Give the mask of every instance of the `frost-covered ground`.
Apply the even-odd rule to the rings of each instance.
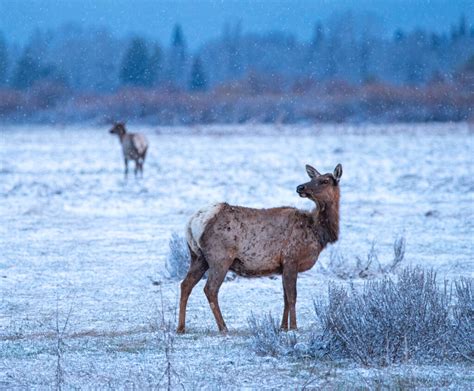
[[[167,385],[166,362],[171,364],[170,378],[175,387],[195,388],[264,387],[270,388],[335,387],[407,387],[468,388],[474,381],[471,367],[461,365],[441,367],[403,366],[368,370],[349,363],[318,363],[314,361],[257,356],[249,345],[248,318],[252,311],[257,315],[269,312],[280,317],[283,303],[280,278],[238,279],[224,283],[220,295],[221,308],[231,333],[226,337],[220,336],[202,290],[202,282],[195,288],[188,304],[187,334],[179,337],[161,330],[162,314],[172,320],[176,310],[179,282],[167,279],[164,267],[171,233],[181,233],[189,215],[199,207],[215,201],[258,207],[289,205],[310,209],[310,201],[298,198],[294,188],[307,180],[303,164],[310,163],[325,173],[339,162],[343,164],[340,241],[337,248],[350,262],[365,255],[374,241],[382,262],[391,259],[393,239],[402,234],[407,240],[406,262],[435,268],[441,277],[474,276],[473,243],[474,214],[473,137],[468,125],[365,126],[269,127],[262,126],[181,128],[141,128],[151,143],[143,180],[123,179],[119,142],[102,128],[1,128],[0,150],[0,388],[54,386],[59,383],[65,387],[150,387]],[[299,276],[297,312],[301,335],[308,332],[315,322],[312,299],[325,296],[328,280],[336,278],[321,267],[328,264],[329,248],[321,255],[318,267]],[[167,360],[164,347],[173,345]]]

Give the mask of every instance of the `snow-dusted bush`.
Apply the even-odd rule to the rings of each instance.
[[[329,286],[329,300],[327,305],[315,302],[315,310],[324,328],[324,337],[327,341],[331,355],[349,357],[364,365],[379,365],[383,366],[403,362],[432,362],[450,359],[456,360],[463,357],[457,350],[464,350],[470,344],[463,339],[472,340],[472,282],[457,282],[457,307],[452,314],[452,297],[446,281],[441,287],[437,284],[436,272],[416,268],[403,268],[396,281],[388,277],[378,281],[367,281],[361,291],[333,285]],[[465,351],[464,355],[471,354]]]
[[[190,255],[186,240],[182,237],[175,233],[173,233],[170,239],[169,244],[169,253],[166,262],[166,268],[168,272],[170,278],[175,279],[181,279],[185,277],[187,273],[189,267],[190,261]]]
[[[248,324],[251,335],[250,347],[258,354],[276,357],[279,356],[291,356],[301,358],[310,358],[322,359],[330,355],[328,339],[320,332],[313,332],[308,335],[301,335],[294,331],[284,331],[279,327],[278,322],[270,313],[261,317],[256,317],[253,313],[248,319]]]
[[[394,253],[393,258],[388,264],[382,264],[380,261],[375,247],[375,243],[372,243],[371,247],[366,256],[365,259],[357,256],[354,261],[351,261],[344,256],[337,248],[333,247],[331,249],[329,262],[325,268],[326,271],[342,279],[370,278],[394,272],[404,259],[405,251],[405,237],[400,237],[395,240],[393,247]]]
[[[280,328],[276,320],[270,313],[262,317],[257,318],[253,313],[248,319],[248,323],[251,334],[251,346],[258,354],[265,355],[275,356],[290,355],[295,353],[297,348],[298,343],[296,335],[294,332],[283,332]]]
[[[455,282],[456,302],[453,308],[454,328],[452,337],[453,348],[464,358],[474,363],[474,302],[473,287],[474,283],[473,279],[463,278]]]
[[[415,267],[403,269],[395,280],[386,276],[382,279],[366,281],[362,289],[348,288],[330,283],[328,301],[314,302],[315,311],[321,327],[316,327],[307,336],[281,331],[276,320],[270,315],[258,319],[253,315],[247,320],[251,334],[251,346],[259,354],[277,356],[311,357],[320,360],[325,358],[336,359],[351,359],[365,366],[385,366],[397,363],[431,363],[463,360],[474,361],[474,303],[472,279],[459,279],[451,285],[446,281],[439,286],[435,271]]]

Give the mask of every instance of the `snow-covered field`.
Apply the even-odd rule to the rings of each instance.
[[[442,367],[397,366],[386,369],[365,369],[349,363],[318,363],[314,361],[257,356],[250,346],[247,319],[251,313],[281,315],[283,300],[280,278],[238,279],[224,283],[220,293],[221,308],[230,331],[228,337],[219,335],[200,282],[193,292],[188,305],[187,334],[180,336],[161,331],[162,314],[173,321],[179,297],[179,281],[166,279],[165,262],[171,233],[181,233],[190,214],[199,207],[217,201],[256,207],[290,205],[310,209],[311,202],[296,196],[295,187],[308,180],[303,166],[308,162],[323,172],[331,171],[339,161],[345,169],[341,181],[341,234],[337,248],[349,261],[365,256],[374,241],[381,261],[391,260],[393,240],[402,234],[407,240],[405,263],[435,268],[441,277],[474,276],[473,134],[468,125],[433,125],[273,127],[262,126],[181,128],[130,128],[145,132],[151,144],[143,180],[124,179],[119,141],[107,133],[107,128],[69,128],[13,127],[0,129],[0,388],[22,387],[88,387],[136,388],[166,386],[166,363],[171,364],[170,378],[176,388],[302,388],[308,383],[310,387],[332,388],[373,387],[385,385],[466,388],[474,381],[471,367],[461,365]],[[297,312],[300,334],[308,333],[315,321],[312,300],[326,294],[328,280],[336,278],[325,270],[331,249],[325,249],[316,268],[299,276]],[[173,345],[167,359],[164,347]]]

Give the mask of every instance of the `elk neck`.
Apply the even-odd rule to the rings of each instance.
[[[121,142],[122,144],[126,136],[126,132],[125,131],[119,134],[120,143]]]
[[[314,223],[314,231],[319,239],[320,243],[323,248],[329,243],[332,243],[338,240],[339,232],[339,195],[332,200],[318,201],[317,206],[312,213]]]

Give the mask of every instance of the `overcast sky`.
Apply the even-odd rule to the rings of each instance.
[[[241,20],[244,32],[260,32],[274,30],[281,30],[295,33],[301,40],[310,38],[315,21],[319,20],[323,21],[333,13],[345,10],[375,12],[382,20],[382,25],[387,34],[391,35],[398,26],[409,30],[419,27],[437,31],[446,31],[452,23],[457,23],[462,12],[466,15],[471,24],[474,20],[474,1],[462,0],[269,0],[132,0],[0,0],[0,29],[10,41],[24,42],[29,36],[34,28],[54,28],[71,21],[88,26],[93,25],[104,25],[119,36],[136,33],[156,38],[165,44],[169,43],[172,28],[175,23],[181,23],[188,44],[194,48],[206,40],[219,35],[225,22],[233,22]]]

